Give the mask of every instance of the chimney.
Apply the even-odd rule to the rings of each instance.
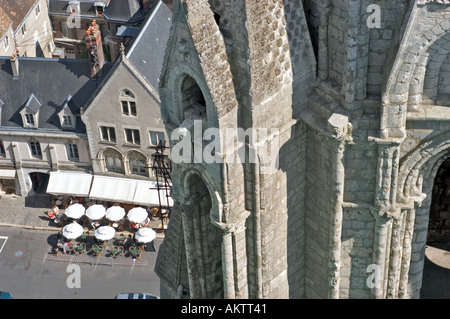
[[[12,69],[13,77],[14,79],[18,79],[19,77],[19,66],[18,55],[15,54],[17,53],[13,53],[10,60]]]
[[[91,79],[102,75],[102,69],[104,62],[104,58],[101,34],[99,27],[96,23],[95,18],[91,24],[88,28],[86,32],[85,42],[86,44],[87,52],[90,64],[91,70]]]

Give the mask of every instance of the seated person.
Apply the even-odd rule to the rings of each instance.
[[[131,235],[129,233],[128,237],[125,238],[122,245],[125,247],[130,246],[132,243],[133,245],[133,239]]]
[[[64,239],[64,237],[60,234],[58,234],[57,237],[57,249],[61,249],[64,254],[66,253],[66,249],[69,245],[69,242]]]
[[[57,225],[58,224],[63,220],[64,216],[64,214],[62,213],[58,213],[55,218],[54,221]]]
[[[150,219],[148,217],[141,223],[141,227],[149,227],[150,223]]]
[[[139,228],[139,224],[137,223],[132,222],[131,224],[130,222],[130,227],[134,229],[138,229]]]

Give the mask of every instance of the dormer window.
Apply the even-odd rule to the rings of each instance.
[[[62,126],[65,127],[72,127],[72,117],[69,115],[64,115],[62,116],[63,120]]]
[[[38,118],[40,107],[42,106],[40,102],[39,102],[34,94],[31,94],[26,103],[25,102],[25,106],[20,113],[22,115],[23,125],[26,128],[37,128],[38,126]]]
[[[103,2],[95,2],[94,5],[96,11],[96,15],[97,17],[101,17],[103,16],[104,6],[105,8],[105,3]]]
[[[79,1],[69,1],[69,6],[68,4],[67,11],[68,11],[70,15],[79,15],[80,11],[80,5]]]
[[[24,114],[25,120],[25,124],[28,126],[33,126],[33,127],[35,126],[34,115],[30,113],[26,113]]]
[[[62,130],[67,129],[75,129],[75,119],[74,110],[78,109],[78,107],[74,101],[73,100],[71,95],[68,95],[65,100],[63,104],[62,110],[58,113],[60,120]]]
[[[121,91],[119,98],[122,110],[122,114],[128,116],[137,116],[136,104],[136,100],[134,94],[130,91],[125,89]]]

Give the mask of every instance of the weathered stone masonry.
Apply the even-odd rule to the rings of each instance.
[[[449,1],[401,0],[304,0],[182,0],[174,2],[173,24],[160,81],[162,112],[168,135],[179,127],[194,134],[194,120],[201,121],[203,129],[276,128],[279,133],[259,142],[268,145],[279,141],[279,160],[277,169],[267,173],[261,158],[254,163],[214,163],[198,162],[174,163],[172,195],[175,203],[165,241],[158,254],[156,270],[161,279],[161,297],[171,298],[418,298],[420,293],[432,190],[437,172],[450,153],[449,75],[450,71],[450,5]],[[367,23],[370,13],[366,10],[371,3],[380,8],[380,28],[369,28]],[[227,148],[221,157],[237,156],[237,148]],[[369,283],[368,279],[373,265],[378,271],[375,280]],[[243,145],[247,153],[254,151],[255,146],[248,141]]]

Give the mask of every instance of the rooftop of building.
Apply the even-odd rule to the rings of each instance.
[[[62,59],[34,58],[18,57],[19,73],[18,77],[14,77],[10,57],[0,57],[0,94],[0,98],[3,103],[1,110],[1,126],[11,128],[23,128],[23,122],[20,113],[27,106],[39,112],[38,129],[61,130],[61,123],[57,114],[65,107],[69,107],[73,114],[77,115],[86,102],[103,80],[114,65],[108,62],[103,65],[102,75],[91,79],[91,69],[88,60]],[[76,116],[76,126],[74,132],[85,133],[85,128],[79,116]]]

